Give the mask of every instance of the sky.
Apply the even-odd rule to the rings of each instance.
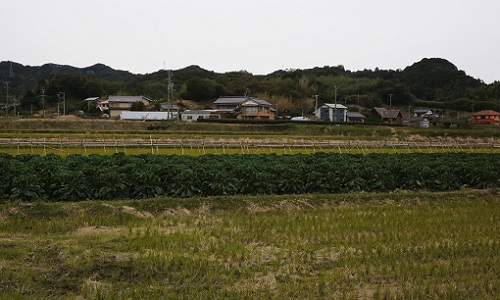
[[[425,58],[445,58],[469,75],[489,83],[500,80],[500,1],[496,0],[254,0],[250,1],[230,0],[42,0],[0,0],[0,61],[10,61],[32,66],[52,63],[83,68],[99,63],[138,74],[152,73],[162,69],[179,69],[192,65],[220,73],[244,70],[259,76],[283,69],[305,69],[317,67],[343,65],[347,70],[380,69],[403,69]]]

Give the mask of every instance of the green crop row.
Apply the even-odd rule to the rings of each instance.
[[[500,188],[500,155],[480,153],[400,154],[393,155],[385,154],[356,155],[352,154],[317,153],[308,155],[301,154],[291,155],[203,155],[199,157],[171,155],[131,155],[117,154],[108,156],[94,155],[71,155],[65,158],[55,155],[40,156],[36,155],[0,155],[0,197],[6,199],[71,201],[90,199],[136,199],[163,196],[189,197],[194,196],[321,193],[341,193],[363,191],[423,190],[440,191],[456,190],[463,187],[480,188]]]

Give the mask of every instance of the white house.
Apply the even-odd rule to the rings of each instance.
[[[318,119],[326,121],[337,122],[346,122],[347,120],[347,107],[343,105],[339,104],[335,104],[325,103],[325,104],[316,110],[314,114]]]

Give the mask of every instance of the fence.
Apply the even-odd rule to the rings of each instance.
[[[264,153],[292,154],[297,153],[331,152],[346,153],[360,153],[364,154],[380,152],[387,153],[408,153],[419,152],[423,153],[448,152],[500,152],[500,142],[488,143],[450,141],[438,140],[426,142],[406,141],[355,141],[292,139],[288,140],[222,139],[137,139],[85,139],[77,140],[73,139],[23,138],[0,139],[0,152],[7,152],[13,154],[42,154],[55,153],[60,155],[79,154],[110,154],[122,152],[132,154],[141,153],[189,155],[239,153],[243,154]]]

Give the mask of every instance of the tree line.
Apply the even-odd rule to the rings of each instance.
[[[316,67],[311,69],[279,70],[267,75],[255,75],[246,71],[218,73],[195,66],[190,66],[173,72],[174,100],[192,100],[201,107],[207,107],[220,96],[235,95],[247,95],[261,97],[276,105],[280,113],[287,109],[291,114],[312,113],[318,99],[319,104],[336,102],[360,109],[377,106],[414,107],[425,107],[444,111],[449,110],[469,111],[487,109],[498,110],[500,103],[500,81],[489,84],[470,76],[445,59],[432,58],[422,60],[402,70],[370,70],[350,71],[341,66],[332,66]],[[124,71],[114,70],[101,64],[83,69],[49,64],[41,67],[27,67],[14,63],[15,72],[13,77],[9,76],[9,66],[3,61],[0,65],[0,79],[10,82],[9,103],[18,102],[21,112],[36,111],[49,107],[57,106],[60,100],[57,95],[61,92],[65,93],[68,113],[89,108],[81,101],[86,98],[113,95],[144,95],[158,102],[165,101],[167,96],[167,71],[163,70],[148,74],[138,75]],[[0,102],[7,102],[2,101],[6,96],[0,97]]]

